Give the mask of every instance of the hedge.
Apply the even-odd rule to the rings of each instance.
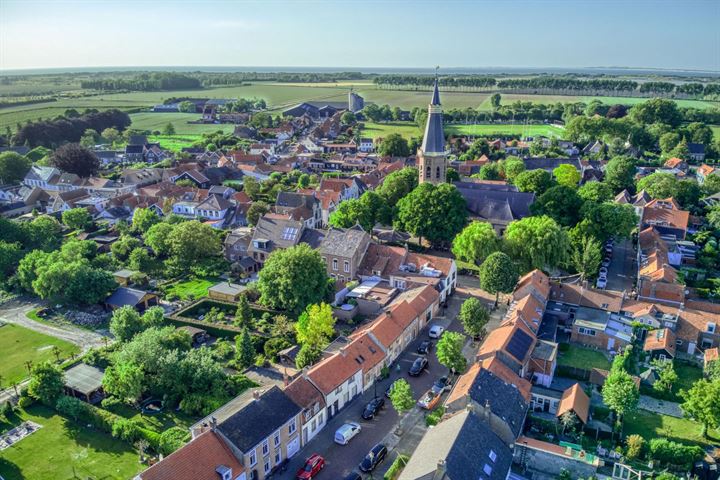
[[[407,464],[409,460],[409,456],[400,454],[398,456],[385,474],[383,478],[385,480],[395,480],[399,476],[403,469]]]

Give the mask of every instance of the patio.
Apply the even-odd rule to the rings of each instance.
[[[0,450],[3,450],[15,444],[27,436],[33,433],[42,427],[41,425],[30,421],[26,421],[1,436],[0,437]]]

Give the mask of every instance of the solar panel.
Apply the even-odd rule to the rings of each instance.
[[[283,240],[294,240],[298,232],[298,229],[294,227],[285,227],[282,236]]]
[[[517,329],[510,340],[507,346],[507,351],[514,357],[521,360],[524,359],[532,342],[532,338],[527,333],[520,329]]]

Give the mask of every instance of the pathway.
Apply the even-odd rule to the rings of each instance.
[[[655,398],[645,395],[640,395],[638,406],[639,409],[641,409],[660,414],[679,418],[683,418],[683,413],[679,403],[668,401],[655,399]]]

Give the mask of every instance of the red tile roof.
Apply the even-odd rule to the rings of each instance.
[[[676,349],[676,342],[675,335],[669,328],[664,328],[648,332],[644,345],[644,351],[664,350],[674,357]]]
[[[557,411],[556,416],[559,417],[568,411],[573,411],[583,423],[587,424],[590,404],[590,399],[586,393],[581,389],[579,384],[577,383],[564,391]]]

